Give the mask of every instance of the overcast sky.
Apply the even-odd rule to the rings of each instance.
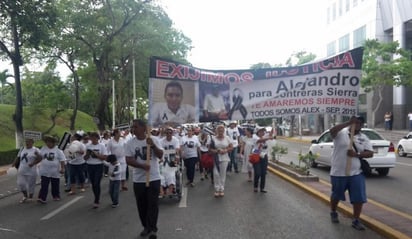
[[[325,0],[196,0],[159,0],[163,7],[175,24],[175,28],[180,30],[191,39],[194,47],[189,54],[189,60],[195,67],[207,69],[248,69],[251,65],[262,62],[272,64],[284,64],[291,54],[303,50],[316,54],[319,58],[324,56],[325,49],[321,33],[325,25],[325,16],[326,8],[324,4]],[[0,62],[0,71],[7,68],[12,73],[10,62]]]
[[[319,57],[324,57],[325,48],[321,39],[321,32],[325,25],[325,0],[193,0],[160,0],[169,16],[175,23],[175,28],[180,30],[193,41],[194,48],[189,55],[189,61],[196,67],[208,69],[248,69],[251,65],[261,62],[273,64],[284,64],[291,54],[303,50],[314,53]]]

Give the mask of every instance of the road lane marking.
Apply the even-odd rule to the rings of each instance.
[[[396,164],[407,166],[412,166],[412,164],[406,163],[396,162]]]
[[[40,219],[42,220],[47,220],[58,214],[58,213],[62,211],[79,200],[85,196],[78,196],[76,197],[67,203],[63,205],[55,210],[51,212],[45,216]]]
[[[187,206],[187,197],[188,191],[187,187],[183,187],[182,190],[182,196],[178,207],[181,208],[186,208]]]
[[[4,228],[0,228],[0,231],[15,232],[17,232],[17,231],[10,229]]]

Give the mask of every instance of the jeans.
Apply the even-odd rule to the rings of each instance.
[[[157,232],[158,228],[157,227],[158,216],[159,210],[159,200],[160,188],[161,184],[160,180],[150,181],[149,187],[146,187],[146,182],[140,183],[134,183],[133,186],[139,216],[142,226],[146,229],[150,231]]]
[[[227,171],[231,172],[232,170],[232,165],[233,165],[235,172],[239,172],[238,169],[237,155],[238,151],[238,147],[233,147],[233,150],[229,153],[230,161],[227,168]]]
[[[115,205],[119,204],[119,198],[120,184],[120,180],[110,180],[109,185],[109,192],[112,202],[113,205]]]
[[[196,157],[192,157],[194,158],[190,158],[184,159],[184,164],[186,168],[187,178],[189,183],[192,183],[194,179],[195,173],[195,168],[197,161],[198,163],[198,158]]]
[[[70,185],[71,183],[74,187],[74,184],[78,183],[79,184],[84,184],[85,180],[84,169],[84,165],[78,165],[70,164]]]
[[[91,184],[94,195],[94,203],[98,204],[100,200],[101,187],[100,185],[103,173],[103,164],[91,165],[93,164],[88,164],[87,166],[89,179]]]
[[[44,201],[46,201],[48,193],[48,187],[51,182],[51,193],[53,198],[60,198],[60,180],[59,178],[55,178],[43,176],[41,176],[41,185],[38,198]]]
[[[262,190],[265,188],[266,172],[267,174],[268,159],[267,154],[265,157],[261,157],[259,163],[253,164],[254,172],[254,181],[253,179],[254,188],[257,189],[259,185],[259,179],[260,181],[260,190]]]

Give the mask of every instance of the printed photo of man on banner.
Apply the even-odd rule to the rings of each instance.
[[[153,126],[169,123],[175,124],[197,122],[210,122],[226,120],[245,120],[302,115],[326,114],[352,116],[358,113],[358,103],[362,66],[363,48],[357,48],[320,61],[292,67],[284,67],[257,69],[233,70],[207,70],[156,57],[152,57],[150,66],[149,117],[149,122]],[[171,82],[172,86],[165,87]],[[177,96],[172,100],[172,95]]]

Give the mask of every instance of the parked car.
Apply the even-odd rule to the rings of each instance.
[[[361,131],[363,133],[369,138],[373,147],[374,152],[374,156],[371,158],[366,158],[366,160],[369,164],[371,171],[369,172],[365,172],[364,171],[365,175],[370,175],[374,169],[377,171],[379,175],[386,176],[389,172],[390,168],[395,167],[396,161],[396,156],[394,151],[394,147],[393,143],[389,141],[384,139],[381,135],[374,130],[369,128],[362,128]],[[327,166],[331,166],[331,161],[333,149],[333,140],[329,130],[325,130],[318,139],[312,141],[310,146],[309,153],[319,156],[311,162],[311,167],[317,167],[318,164],[326,165]],[[411,140],[411,147],[412,145],[412,138]]]
[[[404,157],[408,155],[406,154],[412,154],[412,132],[409,133],[401,139],[400,140],[397,147],[398,153],[399,156]]]

